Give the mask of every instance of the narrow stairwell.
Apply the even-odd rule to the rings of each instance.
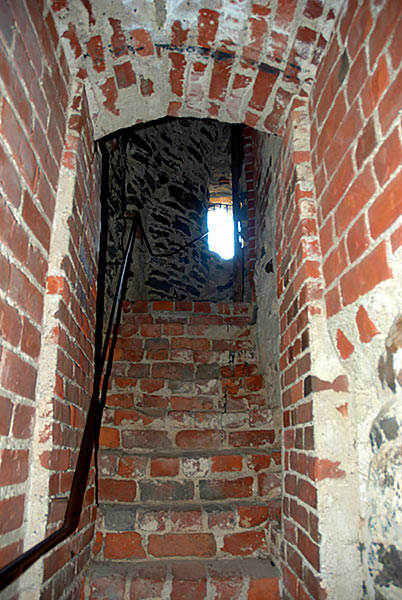
[[[83,577],[83,597],[87,600],[205,599],[228,600],[274,600],[279,598],[278,570],[274,565],[277,554],[277,528],[280,521],[281,466],[279,408],[271,406],[256,359],[253,304],[156,301],[125,303],[100,443],[99,462],[99,506],[93,560]]]

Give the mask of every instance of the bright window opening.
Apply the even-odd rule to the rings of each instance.
[[[208,235],[208,244],[210,251],[217,253],[222,258],[226,260],[233,258],[234,254],[234,226],[232,206],[228,204],[210,206],[208,210],[207,221],[209,234]]]

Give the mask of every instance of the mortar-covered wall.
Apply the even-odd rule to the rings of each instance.
[[[207,231],[207,213],[212,168],[221,169],[223,164],[230,174],[230,126],[211,120],[187,119],[170,119],[129,130],[119,138],[107,143],[110,156],[111,185],[109,201],[110,210],[108,251],[110,261],[116,260],[121,254],[121,235],[130,225],[121,220],[122,212],[131,213],[139,210],[153,253],[158,254],[169,253],[195,239]],[[144,243],[137,241],[127,293],[129,299],[145,299],[218,300],[231,299],[233,295],[233,260],[224,260],[208,249],[207,237],[205,237],[173,256],[157,258],[151,256]],[[117,267],[112,265],[108,265],[108,279],[112,279]]]
[[[0,313],[1,338],[0,389],[0,562],[3,566],[61,524],[88,403],[92,371],[98,238],[99,232],[98,196],[99,162],[94,150],[87,103],[81,82],[77,85],[71,78],[51,15],[41,2],[21,2],[2,2],[0,33]],[[70,541],[51,553],[1,594],[3,599],[39,597],[42,582],[44,597],[54,600],[78,593],[74,579],[89,558],[89,544],[93,530],[93,509],[90,489],[79,530]]]
[[[309,90],[342,2],[338,0],[274,0],[268,3],[239,0],[235,2],[214,2],[203,0],[194,3],[180,2],[125,0],[53,0],[52,9],[71,62],[75,63],[79,74],[91,89],[90,106],[97,139],[125,127],[170,115],[184,117],[217,118],[221,121],[242,122],[261,131],[278,133],[284,128],[293,98]]]
[[[352,423],[358,451],[360,537],[357,541],[364,570],[361,597],[394,599],[402,596],[402,559],[401,398],[401,344],[400,331],[402,276],[402,170],[401,125],[400,118],[402,75],[401,65],[402,5],[398,0],[386,0],[381,2],[348,2],[337,24],[327,55],[320,67],[310,100],[312,161],[319,209],[318,213],[326,290],[325,299],[331,343],[348,375],[353,394],[352,400],[341,409],[344,419]]]

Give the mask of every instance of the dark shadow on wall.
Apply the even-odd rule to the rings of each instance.
[[[122,242],[129,227],[127,217],[135,211],[140,212],[146,233],[155,254],[169,252],[197,238],[207,230],[207,215],[210,202],[210,189],[219,176],[232,170],[231,126],[214,120],[167,118],[131,128],[101,142],[107,155],[103,167],[107,169],[109,186],[106,202],[108,226],[105,294],[110,290],[122,255]],[[136,244],[127,295],[128,300],[192,300],[227,301],[236,300],[233,283],[236,278],[235,260],[224,260],[209,250],[206,236],[170,258],[151,257],[140,237]],[[244,237],[247,225],[247,209],[245,201],[245,180],[241,165],[237,160],[236,192],[237,196],[236,217],[241,223]],[[242,291],[242,300],[248,300],[251,292],[246,286]],[[239,247],[236,253],[248,251]]]

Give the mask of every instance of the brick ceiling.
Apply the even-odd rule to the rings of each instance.
[[[335,17],[345,0],[263,0],[258,3],[248,0],[112,0],[51,0],[52,11],[64,42],[68,59],[86,84],[91,113],[97,138],[121,128],[167,115],[217,118],[222,121],[243,122],[264,131],[280,133],[294,97],[307,96],[332,31]]]

